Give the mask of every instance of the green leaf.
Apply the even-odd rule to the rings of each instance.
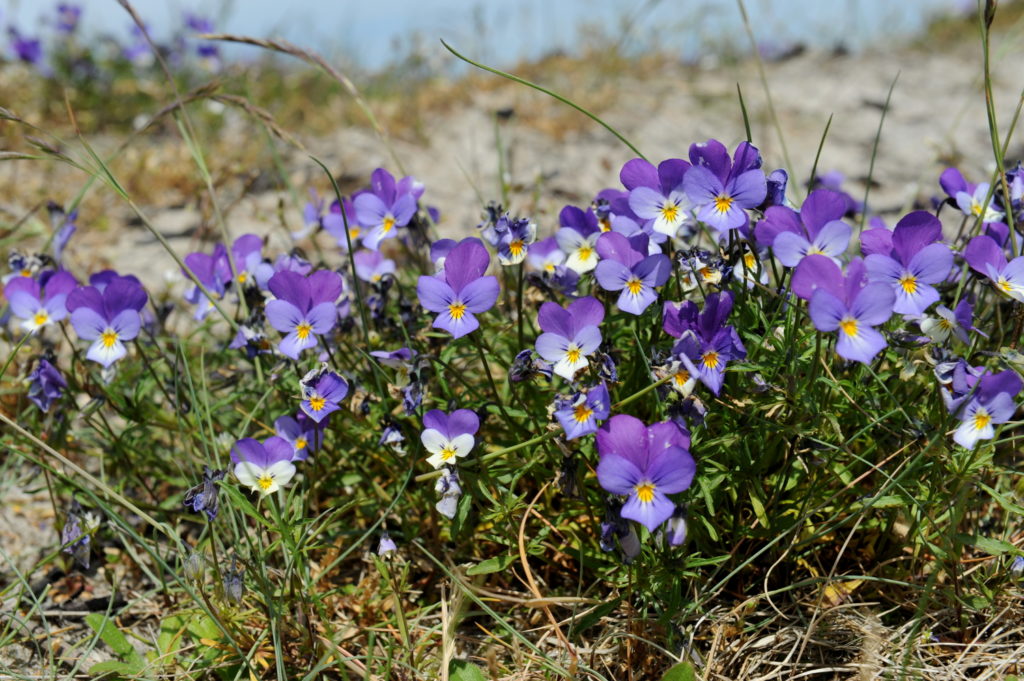
[[[200,639],[204,638],[213,640],[217,640],[222,636],[222,632],[217,626],[212,619],[205,615],[198,615],[191,618],[187,623],[187,631],[196,639]]]
[[[135,652],[133,648],[128,640],[121,631],[117,629],[116,625],[102,613],[91,613],[85,617],[87,625],[95,631],[99,636],[118,656],[123,658],[129,656]]]
[[[89,669],[89,674],[96,676],[108,674],[116,674],[120,676],[135,676],[141,671],[141,667],[137,667],[133,665],[115,660],[109,660],[92,665]]]
[[[956,537],[958,541],[967,546],[971,546],[992,556],[997,556],[1016,551],[1015,546],[1003,540],[976,535],[958,534]]]
[[[474,575],[487,574],[504,570],[517,560],[517,556],[511,555],[507,555],[490,558],[470,567],[466,571],[466,575]]]
[[[669,669],[662,678],[662,681],[696,681],[696,674],[692,666],[687,662],[680,662]]]
[[[451,660],[449,667],[449,678],[453,681],[486,681],[486,678],[480,668],[466,661],[460,660]]]
[[[219,488],[227,494],[231,499],[233,505],[245,514],[259,522],[270,529],[277,529],[267,519],[263,517],[246,497],[233,483],[218,483]]]
[[[162,655],[168,655],[175,652],[180,648],[181,636],[185,628],[185,624],[180,616],[170,616],[161,621],[157,641],[158,652]]]

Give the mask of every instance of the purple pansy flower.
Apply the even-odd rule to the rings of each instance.
[[[534,242],[528,247],[527,262],[533,268],[549,275],[555,272],[556,267],[563,264],[567,257],[561,249],[555,236]]]
[[[494,305],[499,294],[499,286],[496,276],[483,276],[490,262],[486,248],[478,238],[470,237],[460,242],[446,255],[443,275],[437,277],[422,275],[418,279],[417,294],[421,305],[429,311],[439,313],[432,326],[446,330],[455,338],[459,338],[477,329],[479,325],[475,315],[483,313]]]
[[[29,386],[27,396],[43,413],[48,412],[53,402],[61,397],[67,384],[58,368],[46,359],[42,357],[28,377]]]
[[[30,277],[18,277],[9,281],[4,288],[4,294],[8,301],[13,316],[23,320],[21,326],[31,333],[44,326],[64,319],[68,313],[66,302],[68,296],[78,284],[72,275],[65,271],[41,275],[39,282]]]
[[[804,256],[817,253],[832,258],[837,263],[848,247],[852,228],[841,219],[845,213],[846,203],[840,195],[828,190],[820,189],[809,194],[802,206],[799,214],[784,206],[772,206],[767,209],[764,218],[756,226],[754,231],[758,244],[771,247],[777,259],[785,266],[795,267]]]
[[[86,355],[88,359],[98,362],[106,368],[128,353],[122,341],[134,340],[142,326],[140,312],[147,302],[147,294],[140,284],[128,277],[119,277],[115,274],[102,289],[94,285],[80,287],[68,294],[66,304],[72,324],[80,338],[93,341]]]
[[[654,288],[663,285],[669,278],[671,271],[671,260],[664,254],[647,255],[648,237],[643,233],[628,239],[617,232],[606,232],[596,241],[596,248],[602,259],[595,269],[595,276],[600,286],[607,291],[622,291],[617,302],[618,309],[638,316],[658,298]]]
[[[560,227],[554,238],[560,250],[564,254],[565,266],[580,274],[593,270],[597,266],[598,259],[595,243],[601,232],[596,214],[590,208],[585,212],[576,206],[565,206],[560,213]]]
[[[962,422],[954,434],[954,441],[967,449],[972,449],[981,440],[994,438],[994,426],[1009,421],[1018,407],[1013,400],[1024,385],[1015,371],[1007,370],[997,373],[984,373],[979,376],[965,363],[960,363],[960,371],[954,371],[953,391],[961,396],[945,400],[951,413],[958,415]]]
[[[767,194],[767,181],[761,168],[760,155],[756,148],[745,142],[738,145],[731,162],[725,146],[713,139],[703,144],[693,144],[690,149],[690,159],[693,165],[686,173],[683,185],[686,193],[695,206],[698,219],[722,233],[746,226],[748,219],[746,209],[756,208],[763,202]]]
[[[319,444],[318,440],[320,432],[316,423],[304,413],[299,413],[297,418],[286,415],[280,417],[274,421],[275,434],[290,444],[293,449],[292,461],[305,460],[312,453],[316,452]]]
[[[989,197],[990,183],[979,183],[972,192],[964,191],[958,191],[955,197],[956,202],[961,211],[967,216],[981,219],[983,223],[1000,222],[1004,216],[1003,212],[997,209],[994,203],[995,196]]]
[[[673,354],[686,365],[687,373],[696,377],[716,395],[720,392],[724,379],[724,372],[729,360],[746,358],[746,350],[733,326],[725,324],[734,305],[730,291],[708,294],[702,311],[698,313],[696,305],[691,301],[680,303],[665,302],[663,313],[663,327],[666,332],[680,339],[673,348]],[[686,384],[685,378],[677,373],[674,378],[676,383]]]
[[[996,289],[1008,295],[1018,301],[1024,302],[1024,256],[1019,256],[1008,262],[1005,254],[1000,246],[991,237],[984,235],[977,235],[970,241],[964,251],[964,257],[972,269],[981,274],[988,277],[994,284]]]
[[[318,424],[335,411],[340,409],[339,403],[344,399],[348,392],[349,388],[347,381],[336,373],[325,370],[321,370],[310,374],[302,382],[302,398],[301,407],[302,411]]]
[[[57,28],[59,32],[69,35],[75,31],[79,23],[81,15],[82,9],[80,5],[69,3],[58,3],[57,8]]]
[[[987,337],[973,326],[973,306],[966,298],[961,300],[953,311],[941,305],[936,307],[935,312],[939,318],[925,316],[919,322],[921,331],[936,343],[945,342],[951,334],[964,343],[968,343],[968,331],[973,331]]]
[[[306,277],[290,271],[280,271],[269,280],[268,287],[277,298],[268,302],[265,309],[268,322],[277,330],[287,334],[278,346],[281,352],[292,359],[297,359],[302,350],[317,346],[317,336],[329,332],[335,325],[338,315],[335,302],[342,293],[343,283],[339,274],[329,270],[320,270]]]
[[[203,469],[203,478],[201,482],[188,490],[183,499],[183,503],[186,508],[191,508],[194,513],[204,512],[211,523],[217,517],[219,507],[218,503],[219,489],[216,483],[224,479],[227,471],[214,469],[204,464]]]
[[[238,441],[232,449],[231,459],[235,464],[234,472],[240,483],[255,491],[268,495],[287,485],[297,471],[292,461],[293,447],[281,437],[271,436],[262,443],[252,438],[244,438]]]
[[[421,434],[421,440],[425,448],[431,455],[426,461],[436,469],[453,464],[457,458],[465,457],[471,450],[475,443],[474,435],[479,428],[479,417],[470,409],[459,409],[449,414],[436,409],[427,412],[423,418],[424,429]]]
[[[496,226],[499,236],[496,244],[496,248],[499,261],[504,267],[520,263],[527,258],[528,247],[536,240],[536,224],[526,218],[510,218],[507,213],[501,217]]]
[[[406,226],[415,213],[417,199],[410,190],[412,179],[407,177],[397,184],[391,174],[383,168],[378,168],[372,173],[370,190],[354,197],[353,202],[357,222],[368,230],[362,238],[363,247],[373,250],[378,250],[380,241],[396,236],[396,228]]]
[[[816,329],[825,332],[838,331],[836,351],[844,359],[866,363],[887,346],[885,339],[874,327],[884,323],[891,317],[895,296],[891,286],[881,283],[864,284],[865,268],[861,259],[855,259],[849,263],[845,277],[833,260],[821,255],[810,255],[803,259],[794,272],[792,283],[793,291],[802,298],[810,300],[808,310]]]
[[[666,495],[684,491],[691,485],[696,469],[695,463],[688,450],[689,438],[675,424],[666,421],[647,427],[638,419],[629,415],[619,414],[610,419],[597,433],[597,447],[601,457],[597,470],[597,476],[602,488],[614,494],[629,496],[621,511],[622,517],[637,521],[652,532],[673,514],[676,506]]]
[[[553,364],[553,372],[571,382],[577,371],[589,365],[586,357],[597,350],[602,340],[600,331],[598,327],[604,318],[604,306],[596,299],[590,296],[575,300],[566,309],[553,302],[547,302],[542,305],[538,315],[538,322],[543,332],[536,341],[537,352],[546,361]]]
[[[939,220],[926,211],[915,211],[900,219],[892,233],[892,251],[886,254],[876,252],[866,256],[864,261],[869,281],[885,283],[892,288],[895,294],[894,313],[910,315],[920,315],[933,303],[939,300],[938,291],[931,285],[942,282],[949,276],[953,263],[953,254],[947,246],[937,242],[942,236],[942,228]]]
[[[560,400],[556,403],[557,407],[554,414],[565,432],[565,440],[571,440],[597,431],[598,423],[607,419],[610,413],[610,398],[606,384],[602,382],[585,393],[578,393],[570,399]]]
[[[648,161],[641,159],[633,159],[625,164],[620,172],[620,180],[629,191],[628,205],[631,210],[636,216],[646,221],[646,227],[656,233],[672,237],[676,236],[680,228],[691,215],[691,201],[684,189],[684,178],[692,166],[682,159],[668,159],[660,163],[657,169]]]
[[[355,253],[354,258],[356,275],[362,280],[371,283],[377,283],[386,275],[393,275],[396,269],[395,261],[384,257],[379,251],[361,250]]]

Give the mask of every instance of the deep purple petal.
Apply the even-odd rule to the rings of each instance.
[[[679,447],[669,447],[650,452],[649,464],[646,473],[659,491],[668,494],[677,493],[689,488],[696,471],[696,464],[690,453]]]
[[[688,450],[690,446],[690,436],[677,425],[669,420],[650,425],[647,429],[648,437],[648,451],[652,456],[657,452],[672,447],[676,447]]]
[[[336,272],[329,270],[319,270],[310,274],[307,279],[311,305],[328,302],[333,304],[343,292],[343,282],[341,276]]]
[[[861,252],[865,257],[874,254],[879,254],[887,256],[891,256],[893,234],[889,229],[882,227],[864,230],[860,235],[861,247]]]
[[[589,296],[585,296],[573,301],[567,308],[572,318],[574,330],[589,326],[597,326],[601,324],[604,318],[605,313],[604,306],[596,298]]]
[[[647,257],[633,267],[633,273],[638,277],[647,285],[653,287],[661,286],[665,284],[671,274],[671,261],[668,256],[661,254],[655,254]]]
[[[633,244],[627,237],[617,232],[611,231],[602,234],[596,241],[595,247],[602,260],[617,262],[629,268],[647,255],[646,247],[641,251],[636,250]]]
[[[277,299],[289,302],[303,314],[310,309],[311,305],[310,287],[306,277],[296,272],[286,270],[282,270],[273,275],[268,283],[268,287]]]
[[[807,230],[809,236],[813,239],[827,223],[841,219],[845,214],[847,205],[844,197],[838,193],[827,189],[817,189],[809,194],[802,204],[800,211],[800,217]]]
[[[682,185],[685,174],[691,166],[689,162],[679,159],[666,159],[659,164],[657,171],[661,191],[666,196],[673,191],[682,191]]]
[[[637,158],[629,161],[623,166],[620,172],[620,181],[627,190],[632,190],[637,187],[644,186],[654,188],[659,186],[659,179],[657,170],[651,163],[643,159]]]
[[[963,254],[970,267],[980,274],[988,276],[987,265],[992,265],[997,271],[1003,269],[1007,263],[1006,257],[999,245],[990,236],[981,235],[973,237],[966,247]]]
[[[448,254],[445,261],[445,279],[453,291],[457,293],[470,282],[483,276],[490,262],[490,256],[486,248],[480,240],[474,237],[470,237],[459,242]]]
[[[801,261],[794,271],[791,284],[792,291],[799,297],[806,300],[810,299],[813,292],[818,289],[823,289],[839,300],[845,298],[843,274],[833,260],[823,255],[808,255]]]
[[[232,462],[237,463],[248,462],[260,467],[265,468],[269,466],[272,462],[267,452],[262,444],[253,438],[244,438],[236,442],[231,452],[231,458]]]
[[[70,293],[67,299],[66,305],[70,313],[81,307],[90,309],[102,316],[104,314],[103,299],[102,295],[98,289],[93,286],[83,286],[76,289]]]
[[[538,313],[538,325],[543,331],[553,333],[565,338],[570,338],[574,335],[573,316],[570,312],[553,302],[545,302],[541,307]]]
[[[766,247],[772,247],[778,235],[784,232],[790,232],[803,235],[805,230],[801,229],[799,217],[794,211],[787,207],[781,206],[772,206],[767,209],[764,217],[755,227],[754,231],[756,240],[759,246]]]
[[[635,417],[624,414],[618,414],[610,419],[599,429],[596,440],[599,453],[603,457],[613,454],[628,458],[639,466],[646,466],[647,454],[647,430],[643,422]]]
[[[938,218],[926,211],[914,211],[905,216],[898,222],[893,231],[893,249],[903,264],[907,264],[914,255],[926,246],[942,238],[942,226]]]
[[[268,462],[271,465],[280,461],[292,461],[294,453],[294,448],[291,444],[281,437],[277,436],[271,436],[264,441],[263,446]]]
[[[448,428],[448,416],[445,412],[435,409],[427,412],[423,417],[423,425],[424,429],[431,429],[436,430],[451,440],[451,435]]]
[[[448,434],[449,438],[453,438],[461,434],[475,435],[479,428],[479,418],[474,411],[467,409],[458,409],[451,413],[448,418]]]
[[[724,183],[731,167],[731,161],[726,147],[720,142],[710,138],[707,142],[691,144],[689,151],[689,158],[692,165],[708,171]]]

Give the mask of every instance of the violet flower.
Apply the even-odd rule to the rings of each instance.
[[[508,266],[521,263],[526,259],[529,245],[536,240],[536,225],[527,218],[511,218],[506,214],[500,218],[496,227],[499,237],[496,246],[498,258],[501,265]]]
[[[544,333],[539,336],[536,342],[537,353],[546,361],[553,364],[554,373],[570,381],[574,378],[575,373],[588,365],[587,357],[597,350],[602,340],[600,331],[598,327],[604,318],[604,306],[596,299],[590,296],[575,300],[566,309],[553,302],[547,302],[542,305],[538,315],[538,323]]]
[[[459,500],[462,494],[462,490],[457,469],[450,465],[444,467],[444,472],[435,484],[435,491],[441,496],[435,505],[436,510],[449,519],[453,519],[456,513]]]
[[[933,303],[939,300],[939,292],[931,285],[942,282],[949,276],[953,263],[953,254],[947,246],[937,242],[942,236],[942,228],[939,219],[925,211],[915,211],[900,219],[892,233],[892,249],[889,254],[872,253],[864,259],[869,281],[885,283],[891,287],[895,294],[894,313],[910,315],[920,315]]]
[[[972,269],[981,274],[988,277],[994,284],[996,289],[1006,294],[1019,302],[1024,302],[1024,256],[1019,256],[1008,262],[1005,254],[1002,249],[991,237],[984,235],[977,235],[970,241],[964,251],[964,257]]]
[[[589,208],[586,212],[574,206],[565,206],[560,213],[559,220],[561,225],[554,238],[560,250],[564,255],[565,265],[579,274],[585,273],[594,269],[599,261],[595,244],[602,231],[599,226],[598,219],[594,212]]]
[[[703,144],[693,144],[690,149],[690,159],[693,165],[686,173],[683,185],[685,191],[697,210],[697,219],[707,224],[721,233],[746,226],[748,219],[746,209],[756,208],[763,202],[767,194],[767,181],[761,168],[760,154],[756,148],[745,142],[738,145],[731,161],[724,145],[713,139]]]
[[[363,281],[370,283],[378,283],[385,275],[393,275],[396,269],[395,262],[385,257],[379,251],[361,250],[354,254],[355,270],[357,276]]]
[[[786,267],[794,267],[808,254],[819,254],[832,258],[838,265],[849,244],[852,228],[841,219],[845,213],[846,203],[839,194],[820,188],[810,193],[801,207],[799,214],[784,206],[772,206],[766,210],[764,219],[757,224],[754,231],[758,244],[771,247],[776,258]]]
[[[666,332],[680,339],[673,348],[673,354],[686,365],[687,373],[696,377],[717,396],[721,391],[727,361],[746,358],[746,350],[734,327],[725,323],[733,308],[733,299],[730,291],[708,294],[702,311],[698,314],[696,305],[691,301],[680,303],[665,302],[663,313],[663,327]],[[677,372],[674,381],[678,383],[682,382],[681,389],[686,387],[686,379]]]
[[[267,321],[278,331],[287,334],[278,347],[281,352],[292,359],[297,359],[302,350],[317,346],[319,335],[325,334],[334,328],[338,315],[335,302],[343,291],[343,283],[339,274],[329,270],[320,270],[306,277],[290,271],[277,272],[269,281],[268,286],[277,299],[268,302],[265,309]]]
[[[601,383],[584,393],[577,393],[572,398],[556,402],[557,407],[554,414],[565,432],[565,440],[571,440],[597,431],[599,422],[606,420],[610,413],[610,397],[605,383]]]
[[[671,274],[671,261],[665,254],[647,255],[648,238],[643,233],[629,239],[616,232],[602,233],[595,245],[602,259],[595,269],[595,277],[602,288],[609,291],[622,291],[616,304],[620,310],[636,315],[642,314],[647,307],[658,298],[654,288],[665,284]]]
[[[614,494],[629,496],[621,511],[622,517],[637,521],[652,532],[673,514],[675,506],[667,495],[684,491],[691,485],[696,469],[695,461],[688,451],[689,441],[675,424],[666,421],[647,427],[637,418],[622,413],[613,417],[601,427],[597,434],[597,447],[601,457],[597,470],[597,476],[602,488]]]
[[[77,282],[71,274],[65,271],[58,271],[47,276],[45,272],[38,282],[30,277],[18,277],[9,281],[4,288],[4,294],[8,301],[12,315],[22,320],[21,326],[31,334],[44,326],[63,320],[68,314],[66,303],[68,295],[76,288]]]
[[[204,464],[203,469],[203,478],[201,482],[187,491],[183,500],[184,506],[192,509],[194,513],[204,512],[211,523],[218,515],[218,495],[219,489],[216,483],[224,479],[227,470],[215,470]]]
[[[438,314],[433,323],[433,327],[447,330],[456,340],[480,327],[475,315],[483,313],[493,306],[499,296],[499,286],[496,276],[484,276],[490,260],[487,250],[479,239],[472,237],[463,240],[449,252],[445,259],[443,277],[421,275],[418,280],[417,293],[421,305],[426,309]]]
[[[331,203],[328,210],[321,219],[324,230],[335,238],[339,247],[343,252],[347,252],[350,244],[353,249],[358,245],[362,232],[352,200],[344,198],[340,204],[336,199]]]
[[[962,397],[949,401],[950,412],[955,414],[961,419],[961,423],[954,433],[954,441],[967,449],[973,449],[980,440],[986,440],[994,437],[994,426],[1010,421],[1017,407],[1013,399],[1020,391],[1023,385],[1019,376],[1013,370],[1006,370],[998,373],[988,373],[976,378],[965,372],[966,385],[968,392]]]
[[[966,216],[981,219],[983,223],[1000,222],[1005,215],[995,205],[995,195],[989,197],[990,183],[979,183],[972,192],[962,191],[957,192],[955,198],[957,205]]]
[[[27,397],[44,413],[48,412],[52,404],[61,397],[67,384],[58,368],[45,358],[41,358],[28,377],[28,388]]]
[[[404,178],[402,182],[396,183],[394,177],[383,168],[378,168],[371,175],[371,190],[356,196],[353,201],[357,222],[369,230],[362,238],[363,247],[373,250],[378,250],[380,241],[396,236],[396,228],[406,226],[416,212],[416,198],[411,192],[411,178]]]
[[[566,255],[561,249],[556,237],[552,236],[535,242],[529,245],[527,255],[527,262],[533,269],[538,270],[546,274],[554,273],[556,267],[564,263],[566,259]]]
[[[845,277],[833,260],[821,255],[809,255],[803,259],[794,272],[792,283],[793,291],[802,298],[809,300],[808,310],[815,328],[824,332],[838,331],[836,350],[843,359],[869,363],[875,355],[887,346],[885,339],[874,327],[884,323],[891,317],[895,296],[891,286],[881,283],[870,283],[864,286],[865,266],[859,258],[849,263]]]
[[[127,277],[114,277],[101,291],[96,285],[79,287],[67,295],[66,303],[72,325],[80,338],[93,341],[85,357],[102,364],[105,369],[128,353],[122,342],[135,339],[141,327],[140,312],[147,302],[147,294],[141,285]]]
[[[676,236],[680,228],[691,215],[691,201],[684,189],[684,178],[692,166],[682,159],[668,159],[660,163],[657,169],[650,163],[642,159],[633,159],[625,164],[620,172],[620,180],[629,191],[629,207],[636,216],[647,221],[647,228],[657,233],[672,237]]]
[[[973,331],[987,337],[973,326],[973,306],[966,298],[961,300],[953,311],[941,305],[936,307],[935,312],[939,317],[925,316],[918,322],[922,332],[929,337],[932,342],[939,343],[945,342],[951,334],[965,344],[969,342],[968,331]]]
[[[296,472],[292,459],[293,449],[291,445],[280,437],[271,436],[262,443],[252,438],[244,438],[238,441],[232,449],[231,460],[235,463],[234,474],[240,483],[261,494],[268,495],[288,484]]]
[[[457,458],[465,457],[472,449],[475,443],[474,436],[479,428],[479,419],[474,411],[466,409],[459,409],[449,414],[436,409],[427,412],[423,418],[424,429],[421,434],[421,440],[425,448],[431,455],[426,461],[436,469],[447,465],[454,465]]]
[[[313,421],[306,413],[300,412],[296,418],[286,415],[280,417],[274,421],[275,434],[290,444],[293,449],[292,461],[306,460],[311,453],[315,453],[319,445],[320,433],[317,422]]]
[[[347,396],[349,385],[345,379],[332,371],[320,370],[307,375],[301,383],[302,389],[302,401],[300,407],[317,425],[335,411],[340,409],[340,402]]]

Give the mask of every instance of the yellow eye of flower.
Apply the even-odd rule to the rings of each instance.
[[[523,252],[524,248],[523,240],[517,239],[509,242],[509,250],[512,255],[516,257],[520,256]]]
[[[110,348],[114,346],[118,340],[118,333],[112,329],[108,328],[101,333],[101,341],[104,348]]]
[[[33,318],[33,321],[36,326],[41,326],[45,324],[49,319],[48,313],[44,310],[41,310],[35,314]]]
[[[626,282],[626,286],[630,294],[635,296],[640,294],[642,290],[643,286],[642,282],[639,278],[633,277]]]
[[[589,260],[593,253],[593,250],[587,243],[578,249],[578,255],[579,259],[584,260]]]
[[[851,317],[844,317],[839,323],[839,327],[844,334],[851,337],[856,336],[858,332],[858,321]]]
[[[300,437],[296,439],[294,446],[298,450],[303,450],[307,445],[307,441],[305,437]]]
[[[904,292],[908,294],[914,294],[918,288],[915,276],[909,273],[905,273],[898,281]]]
[[[635,490],[638,498],[641,503],[649,503],[654,500],[655,486],[651,481],[645,481],[635,486]]]
[[[306,340],[309,336],[312,331],[312,326],[308,322],[302,321],[296,328],[296,334],[299,340]]]
[[[690,378],[690,375],[688,371],[684,370],[678,370],[674,375],[674,380],[678,386],[683,387]]]
[[[575,345],[571,345],[568,349],[566,353],[566,358],[569,362],[573,364],[577,363],[580,359],[582,355],[581,350],[577,347]]]
[[[702,355],[701,360],[704,366],[709,369],[713,370],[717,368],[720,362],[718,353],[712,350],[707,352]]]
[[[384,218],[382,225],[382,232],[387,235],[394,227],[396,223],[395,218],[388,216]]]
[[[723,194],[719,194],[714,200],[715,210],[721,213],[725,213],[729,211],[734,200],[733,197]]]
[[[449,305],[449,310],[451,318],[457,321],[462,319],[466,312],[466,304],[459,302],[454,302]]]
[[[325,407],[326,401],[324,397],[318,395],[314,395],[309,398],[310,408],[314,411],[319,412]]]
[[[441,457],[445,462],[456,456],[457,453],[456,450],[449,445],[445,447],[441,450]]]
[[[582,404],[575,407],[573,416],[575,421],[578,423],[585,423],[593,416],[593,410],[589,408],[586,404]]]
[[[661,215],[666,222],[675,222],[679,214],[679,206],[674,203],[664,203],[660,209]]]
[[[261,491],[267,492],[274,482],[273,478],[267,473],[263,473],[257,480],[257,484]]]
[[[975,430],[981,430],[988,426],[992,419],[991,415],[980,408],[973,416],[973,425]]]

